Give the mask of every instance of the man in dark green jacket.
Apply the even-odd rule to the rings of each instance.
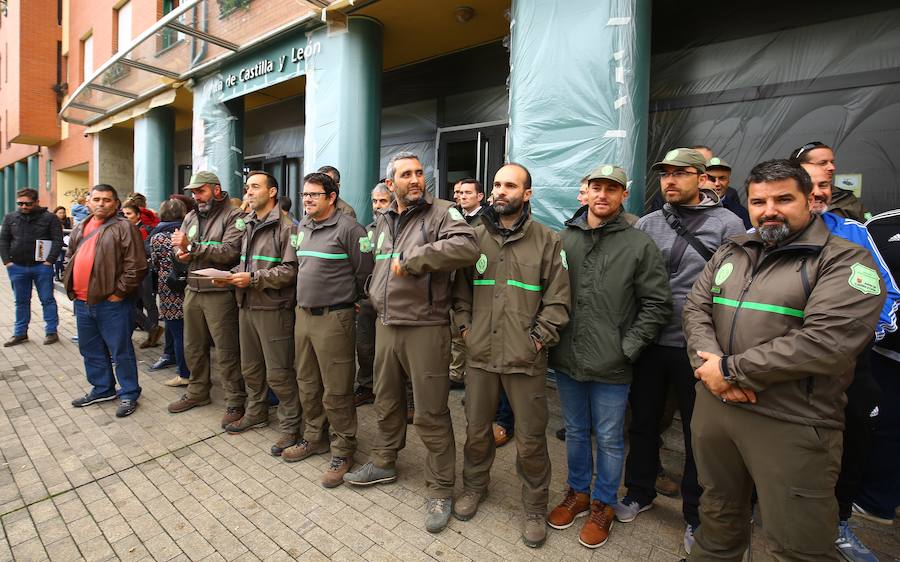
[[[548,523],[552,528],[565,529],[572,525],[577,517],[589,515],[580,533],[579,542],[590,549],[602,546],[608,539],[624,463],[624,419],[632,373],[632,365],[645,346],[653,342],[672,314],[672,297],[661,253],[649,235],[632,227],[623,215],[622,205],[627,195],[627,179],[624,170],[614,165],[603,165],[594,169],[588,177],[587,205],[579,209],[560,234],[572,292],[572,312],[570,322],[560,333],[560,343],[550,352],[550,366],[557,371],[557,383],[566,430],[568,473],[566,495],[549,516]],[[591,423],[597,440],[596,478],[592,491],[593,460],[591,441]]]

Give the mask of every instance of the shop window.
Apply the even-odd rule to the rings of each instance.
[[[219,7],[219,18],[221,19],[225,18],[238,9],[248,9],[252,0],[216,0]]]
[[[160,33],[159,46],[158,52],[165,51],[183,39],[183,34],[172,29],[168,28],[164,28]],[[180,5],[180,0],[162,0],[162,15],[168,14]]]

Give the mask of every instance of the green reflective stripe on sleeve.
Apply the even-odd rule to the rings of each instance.
[[[267,261],[271,262],[278,263],[282,262],[282,259],[273,257],[258,255],[254,255],[250,257],[253,260]],[[245,256],[242,255],[240,258],[240,261],[245,261]]]
[[[473,280],[473,285],[478,286],[494,286],[496,283],[496,281],[492,279],[475,279],[477,280]]]
[[[345,253],[328,253],[304,250],[296,251],[296,255],[302,257],[315,257],[323,259],[337,260],[344,259],[349,259],[349,255]]]
[[[384,254],[380,254],[375,256],[375,260],[383,260],[388,259],[399,258],[400,254],[398,253],[386,253]]]
[[[513,286],[522,289],[530,291],[540,292],[542,289],[542,287],[538,285],[533,285],[514,280],[507,280],[507,285]]]
[[[761,311],[803,318],[804,316],[804,311],[792,308],[775,305],[745,301],[741,302],[721,297],[713,297],[713,303],[736,308],[741,308]]]
[[[204,246],[211,246],[222,245],[222,242],[218,241],[204,241],[199,243],[199,245]]]

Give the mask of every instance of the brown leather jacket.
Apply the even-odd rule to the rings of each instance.
[[[182,223],[181,231],[187,234],[191,248],[191,260],[189,264],[189,273],[199,269],[212,268],[228,271],[238,264],[241,248],[241,243],[245,226],[242,212],[230,205],[229,200],[226,198],[221,200],[215,200],[209,212],[202,215],[196,210],[189,212]],[[233,287],[215,287],[210,280],[189,276],[187,290],[198,292],[218,292],[231,291]]]
[[[733,405],[793,423],[841,429],[844,421],[845,390],[852,380],[856,359],[871,340],[885,298],[886,288],[869,253],[864,248],[831,234],[820,216],[814,216],[807,228],[775,248],[766,248],[757,234],[731,237],[713,256],[696,281],[684,307],[683,317],[689,357],[695,369],[703,363],[696,351],[706,351],[722,356],[723,375],[733,384],[756,391],[758,402]]]
[[[88,286],[88,305],[96,305],[113,295],[124,299],[137,290],[148,271],[148,263],[143,242],[140,233],[129,221],[119,216],[113,216],[107,220],[96,235],[96,245],[94,262]],[[67,263],[63,276],[63,283],[70,299],[75,301],[75,294],[72,287],[73,279],[74,256],[81,242],[84,226],[92,217],[76,225],[71,234],[67,254]]]

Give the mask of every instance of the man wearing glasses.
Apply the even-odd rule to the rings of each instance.
[[[700,492],[691,446],[690,425],[695,396],[693,369],[688,359],[682,327],[682,308],[694,282],[714,252],[728,237],[745,233],[741,219],[722,206],[717,196],[711,191],[700,188],[707,180],[704,156],[697,149],[677,148],[668,152],[663,159],[651,167],[659,176],[661,193],[665,202],[662,208],[641,218],[635,226],[650,235],[659,248],[667,266],[669,282],[674,302],[673,314],[655,342],[642,353],[635,365],[629,400],[631,405],[630,450],[626,461],[625,482],[627,493],[614,508],[619,521],[626,523],[634,520],[640,512],[650,509],[656,496],[655,485],[659,463],[659,424],[663,413],[668,385],[673,383],[681,415],[685,446],[685,464],[681,486],[686,527],[684,538],[685,547],[688,553],[693,542],[693,532],[699,525],[698,507]]]
[[[46,209],[38,205],[38,192],[30,187],[17,192],[17,212],[5,215],[0,236],[0,257],[5,265],[12,284],[15,297],[15,323],[12,337],[3,344],[6,348],[28,341],[27,331],[30,320],[32,285],[36,286],[43,310],[45,325],[45,346],[57,342],[58,311],[53,292],[53,264],[57,259],[62,248],[62,226],[60,220]]]
[[[364,228],[348,215],[337,209],[337,185],[328,174],[317,172],[305,176],[302,198],[305,215],[298,227],[294,242],[298,264],[296,291],[297,304],[294,340],[299,396],[304,413],[305,429],[303,437],[297,444],[285,450],[282,456],[285,461],[295,462],[314,454],[332,452],[332,458],[321,480],[323,487],[334,488],[343,483],[343,477],[351,468],[356,447],[357,417],[354,396],[356,329],[356,303],[364,293],[365,282],[372,270],[372,244]],[[330,439],[328,427],[329,421],[334,440]]]

